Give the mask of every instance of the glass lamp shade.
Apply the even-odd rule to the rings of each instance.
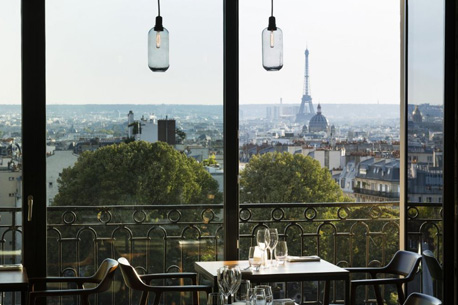
[[[162,31],[157,31],[153,27],[148,34],[148,64],[150,69],[155,72],[165,72],[169,67],[169,34],[168,30],[164,27]]]
[[[283,66],[283,37],[282,30],[279,28],[277,26],[275,30],[270,30],[267,28],[264,29],[262,33],[262,61],[264,69],[268,71],[276,71],[280,70]]]

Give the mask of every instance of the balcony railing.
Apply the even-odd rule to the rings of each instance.
[[[96,206],[48,207],[48,275],[58,275],[81,276],[91,274],[105,257],[127,257],[140,273],[179,271],[192,271],[194,260],[223,260],[223,205],[162,205],[158,206]],[[264,226],[278,228],[280,239],[288,241],[290,255],[318,255],[324,259],[343,267],[352,266],[380,266],[385,264],[399,248],[399,202],[384,202],[380,203],[338,203],[240,204],[239,228],[240,259],[246,259],[248,246],[255,244],[256,231]],[[439,255],[442,245],[441,205],[427,205],[408,206],[408,245],[411,250],[418,251],[418,247],[427,247]],[[10,217],[2,216],[0,227],[3,238],[0,242],[3,252],[1,258],[3,263],[12,259],[6,255],[16,250],[15,246],[8,250],[8,245],[18,245],[12,241],[22,231],[17,222],[5,223],[6,219],[17,219],[21,209],[0,209],[1,213],[10,213]],[[323,288],[319,283],[290,283],[283,286],[282,292],[291,297],[297,297],[306,302],[317,303]],[[99,303],[108,302],[115,304],[134,304],[138,302],[138,294],[126,293],[120,274],[118,274],[110,294],[98,295]],[[333,302],[343,299],[341,283],[335,283],[331,290]],[[385,296],[392,292],[387,290]]]

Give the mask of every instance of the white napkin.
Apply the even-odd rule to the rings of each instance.
[[[288,256],[287,259],[288,262],[307,262],[320,261],[320,257],[315,255],[311,256]]]

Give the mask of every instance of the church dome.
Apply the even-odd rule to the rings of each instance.
[[[412,113],[412,118],[415,123],[421,123],[422,121],[422,115],[419,109],[418,110],[418,105],[416,105],[414,111]]]
[[[327,132],[329,125],[329,124],[326,118],[321,112],[321,107],[319,103],[317,109],[317,114],[312,117],[309,123],[309,132],[320,132],[322,131]]]

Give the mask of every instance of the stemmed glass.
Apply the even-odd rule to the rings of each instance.
[[[270,233],[268,229],[257,230],[257,244],[259,248],[263,251],[262,265],[266,268],[265,265],[266,256],[265,254],[268,247],[268,245],[270,241]]]
[[[267,247],[269,249],[270,253],[270,264],[272,267],[273,257],[273,252],[278,242],[278,232],[276,228],[272,228],[268,229],[269,232],[268,239],[266,239]]]
[[[228,304],[228,297],[236,292],[240,286],[241,280],[242,275],[239,266],[235,266],[231,267],[229,266],[225,266],[217,269],[217,280],[220,291],[224,297],[224,304]]]

